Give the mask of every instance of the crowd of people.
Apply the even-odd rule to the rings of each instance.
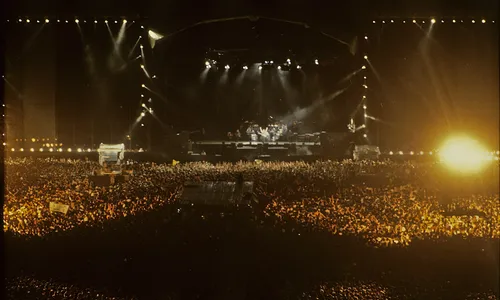
[[[138,231],[151,231],[151,238],[156,239],[167,236],[171,243],[185,245],[179,253],[191,248],[183,231],[192,227],[192,233],[208,237],[209,243],[217,244],[224,234],[236,228],[240,218],[249,216],[250,223],[262,236],[259,243],[267,244],[264,232],[272,232],[270,241],[283,236],[283,242],[300,240],[318,238],[324,244],[324,237],[337,241],[343,238],[361,240],[365,249],[396,251],[403,246],[410,250],[415,241],[445,241],[451,238],[491,241],[498,241],[500,237],[500,204],[498,190],[498,164],[474,180],[481,183],[484,188],[468,190],[464,183],[462,191],[447,198],[443,197],[444,185],[451,183],[440,177],[440,164],[382,161],[320,161],[311,163],[299,162],[250,162],[211,164],[206,162],[165,164],[126,162],[132,173],[129,180],[106,187],[95,185],[90,178],[100,167],[97,162],[84,160],[9,158],[5,162],[4,232],[13,240],[34,240],[49,244],[58,238],[91,227],[102,233],[112,227],[109,233],[128,222]],[[237,181],[241,179],[254,182],[255,201],[242,213],[229,217],[231,206],[210,211],[198,205],[185,207],[181,200],[184,182],[219,181]],[[123,299],[106,292],[81,287],[48,278],[31,275],[11,278],[7,286],[8,299]],[[325,283],[302,295],[299,299],[415,299],[418,291],[401,291],[376,280]],[[69,205],[68,213],[50,212],[50,202]],[[472,295],[466,299],[497,299],[494,292]],[[139,257],[114,253],[125,256],[118,265],[126,267]],[[150,226],[175,227],[167,233],[160,230]],[[204,254],[218,249],[199,249]],[[150,225],[144,223],[151,219],[158,219]],[[177,270],[185,270],[180,262]],[[101,262],[96,258],[96,270]],[[198,220],[184,223],[184,219]],[[144,239],[141,232],[136,236]],[[135,234],[133,229],[126,234]],[[178,231],[178,238],[172,235]],[[174,268],[171,261],[169,267]]]
[[[419,179],[427,176],[435,166],[427,164],[418,164],[385,162],[317,162],[313,163],[295,162],[227,163],[215,165],[202,162],[175,165],[147,163],[130,165],[133,173],[129,181],[106,187],[95,186],[88,178],[99,166],[96,162],[46,159],[34,159],[24,158],[6,160],[6,195],[4,209],[4,231],[27,236],[33,235],[42,236],[55,232],[66,231],[80,225],[93,226],[102,226],[106,221],[154,209],[160,206],[178,202],[182,193],[183,183],[187,181],[235,181],[240,176],[254,183],[255,197],[268,205],[264,211],[267,216],[275,218],[277,226],[291,223],[309,229],[326,230],[336,235],[353,235],[360,236],[377,245],[408,245],[413,239],[437,239],[455,236],[490,238],[496,239],[500,237],[500,205],[498,193],[462,196],[444,204],[440,202],[435,191],[419,185]],[[382,184],[374,185],[352,181],[364,174],[374,174],[382,178]],[[49,202],[69,205],[68,214],[50,213]],[[455,211],[461,211],[463,215],[449,215]]]

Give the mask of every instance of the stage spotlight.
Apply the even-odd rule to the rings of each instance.
[[[144,26],[141,25],[141,29],[144,29]]]
[[[273,64],[275,62],[271,61],[270,60],[270,64]]]
[[[108,22],[108,20],[105,20],[106,25]]]
[[[420,151],[420,155],[424,155],[424,152],[422,151]]]
[[[278,70],[281,70],[281,66],[278,66]]]
[[[93,151],[89,148],[88,147],[87,152],[90,152]]]
[[[155,79],[156,77],[156,75],[153,75],[152,78]]]
[[[431,19],[431,23],[433,24],[437,22],[436,21],[435,19]]]
[[[363,134],[363,137],[366,138],[367,138],[367,134]]]
[[[366,105],[365,105],[363,105],[363,109],[365,109],[366,111],[367,107]]]
[[[385,20],[383,20],[382,23],[385,24]]]
[[[364,116],[366,119],[368,116],[368,114],[365,113]]]
[[[210,65],[210,62],[209,61],[205,61],[205,65],[208,66]]]
[[[367,40],[368,40],[368,36],[365,36],[364,39]]]
[[[364,59],[367,60],[368,58],[367,54],[366,56],[365,54]]]
[[[24,152],[24,149],[22,148],[19,149],[21,150],[19,151]]]
[[[261,65],[257,68],[260,70],[262,70],[262,66]]]
[[[481,170],[486,165],[487,159],[485,148],[476,141],[467,137],[455,137],[446,141],[440,149],[439,155],[441,160],[448,168],[461,173],[475,173]]]
[[[286,60],[287,64],[291,64],[291,60],[289,59]]]
[[[93,22],[96,24],[99,22],[96,20]]]
[[[394,20],[391,20],[391,23],[394,23]]]
[[[60,21],[58,18],[57,22],[59,23]]]
[[[445,21],[443,20],[441,20],[441,23],[445,23]]]
[[[481,21],[483,24],[487,22],[486,21],[485,19],[481,19],[483,20]]]
[[[79,22],[78,18],[77,20],[76,18],[75,23],[77,23],[78,25]]]
[[[246,66],[243,66],[244,71],[245,70],[248,70],[248,66],[244,65]]]
[[[226,70],[229,70],[230,68],[229,64],[228,66],[227,64],[225,67]]]
[[[414,20],[412,20],[413,23],[417,23],[416,22],[415,18]]]
[[[398,153],[399,155],[403,155],[403,151],[399,151]]]
[[[319,65],[319,63],[318,59],[315,59],[315,64],[318,65]]]
[[[374,24],[377,22],[374,20],[371,22]]]
[[[13,152],[15,152],[15,149],[13,148],[10,150]]]
[[[145,68],[143,64],[140,65],[140,66],[143,70]]]
[[[299,65],[298,64],[296,68],[298,69],[301,69],[301,66]]]
[[[18,22],[22,22],[22,19],[19,19]]]
[[[472,23],[475,23],[475,20],[472,20]]]
[[[115,20],[115,24],[119,23],[117,22],[119,21]]]
[[[49,148],[49,152],[53,152],[53,148]]]
[[[366,69],[366,65],[365,67],[363,64],[362,69]]]
[[[157,41],[163,38],[164,36],[155,32],[151,30],[148,30],[148,34],[150,38],[156,41]]]
[[[143,103],[141,106],[145,108],[146,108],[146,105]]]
[[[145,126],[144,123],[141,123],[141,127],[144,127]]]
[[[28,19],[25,21],[28,23],[30,23],[30,20]]]
[[[211,65],[206,65],[206,69],[210,69],[211,67]]]
[[[391,151],[390,150],[389,155],[393,155],[393,151]]]
[[[82,150],[83,149],[79,148],[78,147],[77,152],[82,152]]]
[[[368,87],[367,85],[363,85],[363,86],[366,90]]]
[[[146,115],[145,112],[141,112],[141,116],[144,117]]]
[[[401,21],[405,24],[406,22],[406,20]]]
[[[140,48],[143,49],[143,45],[141,43]]]
[[[144,94],[141,94],[141,98],[145,97],[144,96]]]
[[[40,20],[37,20],[37,23],[40,23]]]
[[[40,147],[39,152],[43,152],[43,148],[41,148]]]
[[[414,152],[412,151],[410,151],[410,155],[414,155]]]
[[[45,19],[45,23],[49,23],[49,19]]]
[[[148,103],[152,103],[152,98],[149,98],[148,101]]]
[[[125,20],[124,18],[123,23],[126,24],[127,22],[126,18]]]
[[[456,20],[454,19],[451,21],[454,23],[456,23]]]
[[[144,84],[141,85],[142,88],[146,88],[146,85]]]
[[[65,23],[69,23],[69,21],[67,20],[65,20]]]
[[[30,152],[34,152],[36,150],[34,148],[30,148]]]

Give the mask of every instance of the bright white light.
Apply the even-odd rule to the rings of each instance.
[[[75,23],[77,23],[78,25],[79,22],[78,18],[77,20],[76,18]]]
[[[15,149],[13,148],[10,150],[13,152],[15,152]]]
[[[69,23],[69,21],[67,20],[65,20],[65,23]]]
[[[414,23],[416,23],[416,20],[411,21]]]
[[[472,23],[475,23],[475,20],[472,20]]]
[[[436,21],[435,19],[431,19],[431,23],[433,24],[437,22]]]
[[[367,40],[368,40],[368,36],[365,36],[364,39]]]
[[[248,66],[243,66],[243,69],[246,70],[248,69]]]
[[[365,67],[363,64],[362,69],[366,69],[366,65]]]
[[[441,20],[441,23],[445,23],[445,20]]]
[[[141,29],[144,29],[144,26],[141,25]]]
[[[30,152],[34,152],[36,150],[34,148],[30,148]]]
[[[286,60],[288,64],[291,64],[291,60],[289,59]]]
[[[144,94],[141,94],[141,98],[144,97]]]
[[[364,59],[367,60],[368,58],[367,54],[366,56],[365,54]]]
[[[456,137],[448,139],[441,147],[439,153],[440,160],[450,169],[462,173],[475,173],[481,170],[486,165],[487,159],[486,150],[476,141],[470,138],[461,136],[463,137]]]
[[[153,109],[151,107],[149,110],[150,113],[153,113]]]
[[[143,49],[143,45],[141,43],[140,48]]]
[[[155,41],[162,39],[164,36],[155,32],[151,30],[148,30],[148,36],[154,40],[157,40]]]
[[[487,22],[486,21],[485,19],[481,19],[483,20],[481,21],[483,24]]]
[[[414,152],[412,151],[410,151],[410,155],[414,155]]]
[[[362,136],[366,138],[367,136],[367,134],[362,134],[364,135]]]
[[[298,64],[297,69],[301,69],[301,66],[299,65]]]
[[[30,20],[28,19],[25,21],[28,23],[30,23]]]
[[[210,66],[210,62],[209,61],[205,61],[205,64],[206,66]]]
[[[228,66],[227,64],[225,67],[226,70],[229,70],[230,68],[229,64]]]
[[[261,70],[262,70],[262,66],[259,66],[258,69]]]
[[[96,20],[93,22],[96,24],[99,22]]]
[[[145,112],[141,112],[141,116],[144,117],[146,115]]]
[[[143,70],[145,67],[142,63],[140,66]]]
[[[43,148],[40,148],[39,151],[42,152],[44,151]]]
[[[68,152],[72,152],[72,149],[70,148],[67,149]]]
[[[49,23],[49,19],[45,19],[45,23]]]
[[[394,23],[394,20],[391,20],[391,23]]]
[[[82,150],[83,149],[79,148],[78,147],[77,152],[82,152]]]
[[[123,23],[126,24],[127,22],[126,18],[125,20],[124,18]]]
[[[88,147],[87,152],[90,152],[93,151],[89,148]]]
[[[454,23],[456,23],[456,20],[454,19],[451,21]]]
[[[424,152],[422,151],[420,151],[420,155],[424,155]]]
[[[211,65],[206,65],[206,69],[210,69],[211,67]]]
[[[375,20],[372,21],[374,25],[376,22]]]
[[[281,70],[281,66],[278,66],[278,70]]]
[[[20,22],[22,22],[22,19],[17,20]]]
[[[366,111],[367,107],[366,105],[365,105],[363,105],[363,109],[365,109]]]
[[[144,127],[145,126],[142,122],[141,125],[141,127]]]
[[[106,25],[108,22],[108,20],[105,20]]]
[[[273,64],[275,62],[271,61],[270,60],[270,64]]]
[[[366,90],[368,87],[367,85],[363,85],[363,86]]]
[[[315,59],[315,64],[318,65],[319,65],[319,63],[318,59]]]
[[[63,152],[63,150],[64,149],[60,148],[59,147],[58,152]]]
[[[391,151],[390,150],[389,155],[393,155],[393,151]]]
[[[142,107],[146,108],[146,106],[143,102]]]
[[[53,152],[53,148],[49,148],[49,152]]]
[[[117,22],[119,21],[115,20],[115,24],[119,23]]]
[[[399,155],[403,155],[403,151],[399,151],[399,153],[398,151]]]
[[[146,88],[146,85],[144,84],[141,85],[142,88]]]

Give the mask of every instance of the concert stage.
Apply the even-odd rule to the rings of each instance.
[[[321,146],[321,142],[294,142],[280,141],[272,142],[250,141],[241,141],[229,140],[223,141],[212,140],[208,141],[204,141],[192,142],[193,145],[225,145],[236,144],[237,148],[248,146],[252,147],[253,146],[266,145],[270,147],[283,147],[292,145],[303,146]]]

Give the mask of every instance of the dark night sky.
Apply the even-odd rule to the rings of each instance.
[[[358,50],[367,53],[379,77],[369,72],[369,102],[373,115],[385,121],[380,127],[381,144],[390,147],[417,147],[428,148],[441,138],[441,133],[458,129],[473,133],[494,147],[498,145],[498,27],[494,24],[436,24],[430,38],[426,37],[427,23],[422,30],[413,24],[370,24],[373,18],[446,16],[477,17],[497,20],[498,1],[403,1],[356,1],[338,1],[256,1],[243,4],[232,1],[164,1],[160,4],[153,1],[73,1],[71,5],[64,1],[11,1],[4,12],[13,19],[19,16],[74,18],[77,14],[81,19],[106,16],[136,18],[162,33],[171,33],[201,20],[251,15],[258,15],[307,23],[310,28],[292,24],[262,20],[256,21],[230,21],[195,27],[161,42],[152,52],[146,48],[147,70],[159,76],[153,85],[165,99],[154,98],[154,109],[165,124],[172,124],[180,128],[206,127],[221,131],[229,130],[243,117],[249,118],[263,109],[255,100],[263,101],[267,114],[281,114],[312,105],[320,95],[327,95],[345,86],[337,82],[364,62],[349,54],[348,49],[321,35],[320,30],[347,41],[360,37]],[[92,119],[95,126],[104,128],[96,139],[109,139],[110,125],[102,121],[109,115],[113,120],[112,131],[116,142],[126,131],[131,119],[140,111],[140,84],[145,81],[138,62],[126,61],[124,70],[114,71],[118,66],[108,60],[112,48],[108,32],[102,23],[100,29],[88,24],[82,24],[84,44],[75,24],[57,27],[57,39],[55,46],[57,66],[56,97],[59,136],[69,139],[73,122],[82,136],[77,141],[87,142]],[[219,75],[211,73],[201,85],[199,75],[203,68],[204,54],[208,47],[251,49],[236,57],[248,61],[267,57],[286,59],[287,50],[292,50],[298,60],[307,60],[316,55],[335,62],[318,70],[303,70],[305,76],[290,74],[289,82],[294,87],[286,91],[279,87],[279,78],[273,75],[264,94],[255,97],[256,79],[246,78],[241,85],[234,85],[239,74],[229,74],[227,86],[220,88]],[[360,94],[359,88],[352,87],[337,100],[323,106],[313,117],[324,129],[345,130],[339,111],[351,111]],[[6,57],[11,63],[12,73],[16,68],[14,56],[20,56],[18,50],[36,31],[34,26],[10,24]],[[138,22],[128,29],[122,52],[128,54],[141,31]],[[96,68],[92,74],[89,70],[84,43],[93,51]],[[370,37],[369,43],[362,43],[364,33]],[[117,33],[120,25],[111,24],[112,30]],[[350,84],[361,85],[356,76]],[[224,125],[219,120],[229,113]]]

